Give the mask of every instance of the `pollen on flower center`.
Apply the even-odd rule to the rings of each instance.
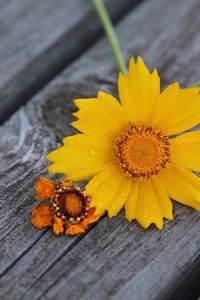
[[[115,159],[117,163],[125,174],[130,177],[133,178],[147,179],[154,175],[157,175],[160,171],[162,169],[166,167],[170,161],[170,142],[168,137],[164,135],[161,131],[154,128],[150,126],[138,126],[130,124],[128,128],[115,140],[114,147]]]
[[[82,211],[83,207],[83,202],[81,198],[78,194],[74,193],[66,193],[62,195],[61,195],[59,199],[59,203],[60,209],[63,213],[67,213],[75,217],[79,215]]]
[[[59,185],[57,186],[56,187],[56,191],[54,196],[51,200],[53,209],[56,216],[62,218],[64,221],[69,222],[73,224],[78,224],[83,219],[87,216],[88,210],[89,210],[90,198],[82,193],[79,188],[73,185],[65,186]]]

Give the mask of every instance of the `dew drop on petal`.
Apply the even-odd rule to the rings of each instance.
[[[90,155],[93,156],[95,156],[96,153],[94,149],[91,149],[90,151]]]

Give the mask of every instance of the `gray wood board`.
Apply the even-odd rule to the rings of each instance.
[[[146,232],[134,223],[128,224],[122,214],[110,220],[104,218],[90,229],[86,234],[70,238],[64,236],[56,238],[50,230],[39,231],[31,227],[29,219],[31,209],[36,203],[34,199],[33,183],[39,174],[46,174],[46,162],[44,158],[46,153],[59,145],[62,138],[74,132],[69,124],[72,119],[71,114],[75,109],[71,99],[79,97],[93,97],[99,88],[116,94],[116,84],[117,72],[110,48],[104,38],[64,71],[25,106],[18,110],[0,129],[0,154],[1,168],[0,195],[2,217],[1,218],[1,261],[0,270],[2,274],[0,293],[0,299],[113,299],[129,299],[133,300],[160,299],[184,299],[186,281],[191,300],[199,293],[196,276],[190,276],[192,270],[196,275],[199,267],[200,231],[200,214],[187,207],[175,205],[175,221],[167,222],[164,231],[157,231],[153,226]],[[149,0],[136,8],[116,27],[126,57],[141,54],[150,68],[158,66],[163,86],[177,80],[186,86],[200,77],[198,65],[200,56],[199,47],[200,38],[198,13],[200,5],[199,0]],[[196,288],[191,291],[191,286]]]
[[[7,119],[19,106],[23,104],[33,95],[73,60],[87,49],[93,43],[98,39],[102,32],[101,26],[89,0],[56,0],[52,1],[46,0],[37,1],[27,0],[15,0],[0,11],[0,72],[1,76],[0,81],[0,123]],[[140,0],[105,0],[110,14],[114,21],[118,21],[126,12],[136,4]]]
[[[4,9],[9,5],[15,1],[16,0],[0,0],[0,12],[4,11],[2,10]]]

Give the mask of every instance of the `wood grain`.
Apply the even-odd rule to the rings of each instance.
[[[184,296],[184,286],[187,281],[190,300],[198,295],[198,277],[200,241],[200,215],[192,209],[175,204],[175,222],[167,222],[164,231],[156,231],[154,227],[144,232],[136,223],[127,224],[122,213],[111,220],[104,218],[84,235],[72,238],[53,236],[50,230],[38,231],[30,226],[29,221],[30,210],[35,204],[32,185],[37,175],[46,173],[46,162],[43,158],[47,152],[59,145],[62,137],[74,132],[69,125],[74,107],[72,99],[79,97],[93,97],[99,88],[116,94],[117,71],[110,49],[104,38],[63,72],[25,106],[16,112],[0,129],[0,157],[1,165],[0,180],[1,222],[1,263],[0,270],[2,274],[0,293],[0,299],[98,299],[142,299],[177,299],[178,295]],[[199,45],[200,38],[198,13],[200,6],[199,0],[162,0],[148,0],[130,13],[116,28],[126,57],[141,54],[150,68],[158,66],[164,86],[170,82],[178,80],[185,86],[199,78],[200,71],[197,67],[200,58]]]
[[[16,0],[0,0],[0,12],[1,12],[9,5],[15,1]]]
[[[27,0],[14,0],[5,8],[6,3],[1,2],[4,9],[0,10],[0,72],[1,76],[0,85],[0,123],[7,119],[17,108],[25,102],[63,69],[97,40],[102,32],[101,26],[88,0],[56,0],[52,1],[46,0],[37,1]],[[111,16],[116,23],[126,12],[136,4],[140,0],[106,0],[107,7]]]

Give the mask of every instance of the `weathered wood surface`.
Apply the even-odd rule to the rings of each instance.
[[[6,1],[0,0],[0,72],[1,76],[0,85],[0,124],[23,103],[24,103],[67,65],[89,47],[101,35],[102,31],[100,24],[90,4],[90,0],[56,0],[52,1],[46,0],[35,1],[29,0],[18,0]],[[127,10],[134,6],[140,0],[105,0],[108,10],[114,21],[119,20]]]
[[[1,234],[1,261],[0,270],[2,275],[0,289],[0,299],[115,299],[141,300],[152,299],[196,299],[199,293],[200,221],[200,214],[187,207],[175,205],[175,222],[167,222],[164,231],[158,231],[153,227],[146,231],[142,230],[136,223],[127,224],[122,213],[111,220],[104,218],[85,234],[71,238],[62,237],[56,238],[50,230],[38,231],[30,226],[29,219],[31,208],[36,204],[32,185],[37,175],[46,173],[46,162],[43,158],[47,152],[58,146],[63,136],[74,133],[69,124],[72,119],[71,112],[75,109],[71,99],[78,97],[94,97],[99,88],[111,92],[116,92],[116,84],[117,71],[109,46],[104,38],[63,72],[25,106],[17,111],[0,129],[0,154],[1,168],[0,195],[2,217],[0,226]],[[200,38],[199,0],[148,0],[131,12],[117,27],[124,52],[127,58],[134,54],[143,56],[149,67],[158,67],[164,86],[172,81],[179,80],[184,86],[200,78],[200,71],[198,67],[200,56],[199,46]]]
[[[0,0],[0,12],[4,11],[2,10],[4,9],[14,1],[16,0]]]

